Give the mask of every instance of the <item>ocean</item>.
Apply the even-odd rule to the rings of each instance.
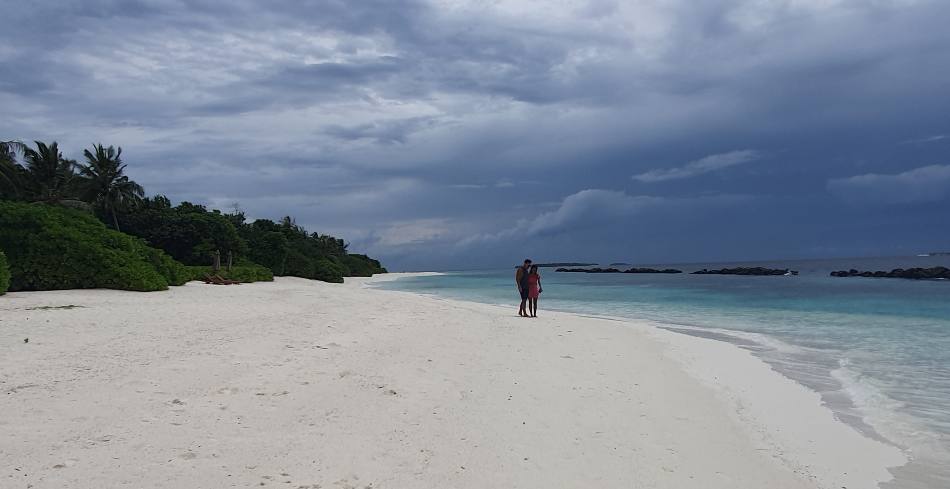
[[[882,488],[918,489],[950,488],[950,281],[918,281],[886,278],[830,277],[829,272],[842,269],[877,270],[950,265],[950,256],[907,257],[725,263],[659,264],[635,263],[639,267],[682,269],[684,274],[596,274],[555,272],[553,268],[542,269],[541,317],[545,309],[648,320],[672,331],[729,342],[750,351],[784,375],[820,393],[824,402],[843,420],[867,435],[898,446],[912,459],[909,464],[894,471],[895,479]],[[501,270],[449,272],[440,275],[411,277],[379,283],[377,287],[508,306],[516,313],[518,298],[513,284],[514,266]],[[737,266],[759,266],[798,270],[799,276],[731,276],[687,274],[692,271]]]

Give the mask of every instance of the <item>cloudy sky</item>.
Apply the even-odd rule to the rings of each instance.
[[[123,147],[130,174],[150,192],[231,211],[236,204],[251,217],[278,218],[289,213],[310,230],[346,237],[352,249],[378,256],[393,269],[469,268],[508,265],[528,255],[541,260],[619,260],[641,263],[807,257],[909,254],[950,248],[950,4],[945,0],[547,0],[543,1],[389,0],[262,1],[148,0],[0,0],[4,16],[0,39],[0,139],[57,140],[71,158],[96,141]]]

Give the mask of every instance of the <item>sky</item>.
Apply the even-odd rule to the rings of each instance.
[[[0,0],[0,139],[58,141],[66,156],[78,159],[92,143],[121,146],[129,175],[151,193],[271,220],[290,215],[309,230],[345,237],[352,251],[369,253],[393,270],[467,269],[508,266],[523,260],[651,263],[899,255],[950,249],[950,28],[950,4],[945,0],[544,0],[479,1],[447,0],[208,1],[204,0]]]

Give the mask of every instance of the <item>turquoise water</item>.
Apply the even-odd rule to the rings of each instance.
[[[673,331],[727,341],[752,351],[776,370],[818,392],[839,418],[871,436],[902,447],[913,461],[895,472],[896,479],[886,487],[911,488],[950,488],[950,281],[911,281],[898,279],[834,278],[827,275],[832,270],[853,268],[874,270],[918,266],[950,266],[950,257],[910,257],[896,258],[742,263],[746,265],[799,269],[800,276],[756,277],[701,275],[656,275],[555,273],[552,268],[542,270],[544,292],[541,301],[541,314],[546,309],[651,320]],[[407,278],[380,283],[379,287],[510,306],[514,315],[518,302],[512,269],[447,273],[443,275]],[[690,270],[737,265],[707,263],[699,264],[641,264]]]

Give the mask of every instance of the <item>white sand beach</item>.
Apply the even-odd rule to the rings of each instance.
[[[273,283],[216,286],[194,283],[157,293],[85,290],[7,294],[0,301],[0,488],[218,488],[227,487],[368,488],[872,488],[891,477],[886,467],[905,463],[901,451],[863,436],[834,417],[815,394],[776,373],[752,355],[729,344],[670,332],[640,323],[541,311],[540,319],[519,319],[515,309],[366,288],[366,278],[339,285],[282,277]]]

